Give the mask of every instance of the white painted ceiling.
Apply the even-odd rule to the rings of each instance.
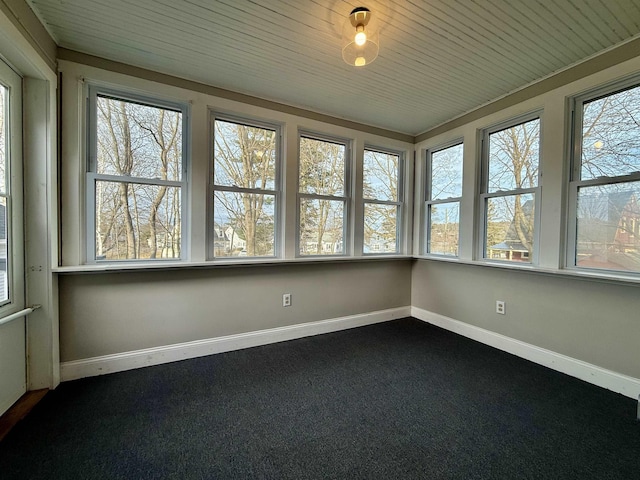
[[[364,0],[360,1],[314,0],[28,0],[60,47],[66,48],[310,110],[411,135],[415,135],[640,34],[640,0]],[[367,6],[380,24],[380,52],[377,61],[363,68],[350,67],[341,58],[341,32],[350,10],[359,6]]]

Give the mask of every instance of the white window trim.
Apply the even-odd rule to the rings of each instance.
[[[351,224],[352,212],[352,187],[353,161],[353,140],[351,139],[328,135],[305,130],[298,130],[298,145],[296,185],[296,231],[295,258],[337,258],[348,257],[352,255],[352,250],[351,246],[353,236]],[[302,137],[319,141],[337,144],[344,145],[345,151],[344,196],[339,196],[300,193],[300,143]],[[319,254],[307,255],[301,253],[300,242],[301,238],[300,219],[300,214],[301,200],[304,198],[320,200],[341,201],[344,203],[343,223],[343,252],[338,254],[325,255]]]
[[[461,207],[464,191],[461,191],[461,195],[457,197],[450,197],[445,199],[431,200],[432,180],[432,158],[433,154],[462,144],[463,149],[462,172],[461,182],[464,184],[464,138],[457,138],[453,140],[436,146],[425,151],[425,164],[424,187],[422,199],[420,207],[420,223],[421,227],[419,237],[419,253],[430,258],[439,258],[455,260],[460,258],[459,252],[460,248],[460,241],[458,247],[458,255],[455,256],[429,252],[429,243],[431,235],[430,229],[429,208],[432,205],[457,202],[459,206],[459,211],[461,214]],[[460,233],[460,227],[461,219],[459,217],[459,229],[458,236]]]
[[[543,111],[537,110],[527,114],[521,115],[482,129],[481,142],[481,165],[479,199],[477,209],[476,260],[486,263],[493,263],[511,265],[525,268],[538,266],[541,220],[540,210],[541,206],[543,156],[542,155],[543,137]],[[535,120],[540,120],[539,145],[538,170],[537,187],[531,188],[517,189],[488,193],[489,151],[489,137],[493,133]],[[528,262],[519,262],[507,260],[486,258],[486,236],[487,226],[486,205],[489,198],[506,197],[534,192],[534,229],[533,240],[534,246],[531,257]]]
[[[22,78],[10,68],[7,64],[0,60],[0,74],[2,78],[2,85],[8,89],[7,125],[5,125],[5,133],[9,133],[5,141],[7,150],[5,159],[6,165],[5,176],[8,187],[6,193],[2,195],[6,200],[7,265],[8,299],[0,305],[0,317],[6,316],[23,309],[25,305],[25,259],[24,240],[23,153],[22,146],[23,142],[22,93]]]
[[[381,200],[364,197],[364,191],[362,191],[361,199],[362,203],[362,225],[364,229],[364,218],[365,207],[367,204],[388,205],[396,205],[396,250],[392,252],[382,252],[368,253],[362,252],[362,256],[378,256],[397,255],[402,252],[404,243],[403,228],[405,221],[405,174],[405,156],[403,152],[391,149],[364,144],[364,154],[368,151],[391,155],[398,157],[397,186],[397,200],[393,201]],[[362,174],[364,177],[364,162]],[[363,239],[363,247],[364,245],[364,237]]]
[[[571,153],[569,161],[570,176],[567,183],[569,191],[567,223],[567,243],[565,251],[564,269],[584,275],[597,275],[617,277],[621,279],[640,279],[640,272],[584,267],[576,266],[577,251],[577,214],[578,192],[581,187],[601,186],[640,181],[640,172],[610,177],[602,177],[586,180],[581,180],[582,138],[583,116],[583,105],[588,102],[615,94],[622,91],[634,88],[640,88],[640,76],[634,75],[619,81],[608,83],[571,98],[570,103],[572,124],[571,139]]]
[[[86,87],[86,104],[87,118],[86,123],[87,153],[85,193],[86,209],[86,264],[111,263],[123,263],[142,264],[158,262],[187,262],[189,258],[189,215],[188,200],[189,168],[190,158],[189,141],[191,128],[190,121],[190,108],[187,103],[177,102],[153,96],[142,95],[128,90],[103,86],[97,83],[89,83]],[[114,260],[104,260],[96,258],[96,240],[95,223],[96,219],[95,186],[97,181],[111,181],[123,183],[129,183],[172,186],[181,188],[181,258],[132,259]],[[182,173],[180,181],[167,181],[125,176],[98,174],[96,170],[97,156],[97,96],[106,96],[125,101],[181,112],[182,116]]]
[[[282,172],[283,124],[218,112],[210,109],[210,167],[208,187],[207,216],[208,223],[207,234],[207,258],[216,262],[235,262],[246,261],[246,257],[215,257],[214,252],[215,247],[213,242],[214,228],[214,204],[216,191],[252,193],[275,196],[274,219],[274,255],[248,257],[257,260],[262,259],[267,260],[283,258],[284,250],[282,235],[282,205],[283,201]],[[255,189],[240,187],[217,185],[214,182],[215,157],[215,124],[216,120],[275,131],[276,149],[274,190]]]

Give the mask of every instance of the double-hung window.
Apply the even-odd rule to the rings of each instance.
[[[398,153],[374,149],[365,148],[363,163],[362,194],[364,206],[364,232],[363,253],[368,254],[398,253],[400,242],[400,226],[402,222],[402,156]]]
[[[299,138],[298,215],[298,254],[303,256],[312,255],[344,255],[348,252],[346,245],[350,195],[349,189],[350,163],[350,144],[346,141],[303,133]]]
[[[4,315],[24,307],[24,260],[23,221],[22,134],[22,97],[21,78],[0,59],[0,314]]]
[[[480,244],[482,248],[482,258],[514,262],[536,263],[538,230],[537,225],[537,215],[540,198],[540,143],[541,121],[539,114],[535,114],[485,130],[483,138],[483,170],[481,192],[482,223]]]
[[[400,244],[400,226],[402,222],[402,159],[399,153],[374,149],[365,148],[363,160],[363,193],[364,227],[363,254],[375,254],[398,253]]]
[[[278,226],[280,143],[280,126],[270,125],[231,118],[213,116],[213,224],[210,229],[210,247],[213,257],[272,257],[278,255]]]
[[[427,151],[425,220],[426,232],[423,250],[428,254],[458,257],[459,253],[459,215],[462,190],[463,154],[463,143],[458,142],[454,144]]]
[[[640,86],[636,77],[635,83],[627,82],[595,91],[574,99],[574,147],[570,187],[570,202],[571,206],[568,257],[568,266],[640,274]]]
[[[99,261],[169,259],[184,258],[185,203],[187,186],[187,157],[186,153],[188,120],[188,107],[184,104],[158,100],[92,86],[89,90],[89,116],[87,206],[88,241],[87,258],[88,262]]]

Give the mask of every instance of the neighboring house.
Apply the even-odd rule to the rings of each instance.
[[[332,242],[322,242],[321,246],[321,250],[322,251],[318,252],[318,242],[307,241],[302,249],[302,253],[306,255],[323,254],[343,254],[342,241]]]
[[[579,206],[577,256],[577,265],[584,267],[609,268],[613,269],[636,270],[640,268],[640,255],[638,251],[640,244],[640,202],[632,189],[628,191],[580,197]]]
[[[241,238],[236,230],[230,226],[224,227],[216,223],[215,222],[213,232],[214,252],[214,256],[224,256],[237,255],[241,252],[246,252],[246,240]]]
[[[218,224],[214,224],[213,236],[214,250],[214,256],[227,256],[229,252],[229,248],[230,244],[229,239],[226,234],[222,227]]]
[[[242,250],[246,250],[246,240],[241,238],[233,227],[229,226],[224,232],[228,240],[230,249],[231,251]]]
[[[368,245],[365,245],[363,249],[364,253],[381,253],[396,252],[395,236],[390,243],[385,237],[378,234],[374,234],[369,238]]]
[[[516,229],[515,217],[511,222],[507,230],[504,240],[497,244],[487,247],[487,258],[496,259],[504,259],[514,261],[530,261],[530,251],[521,241]],[[528,219],[532,214],[534,205],[532,200],[527,200],[522,206],[523,216]],[[531,237],[531,232],[525,230],[524,233],[527,237]],[[526,228],[523,224],[522,229]]]

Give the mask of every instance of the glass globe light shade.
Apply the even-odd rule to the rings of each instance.
[[[379,34],[376,22],[372,18],[371,12],[362,6],[353,10],[344,24],[342,38],[342,56],[344,61],[349,65],[361,67],[370,64],[377,58],[379,50]]]

